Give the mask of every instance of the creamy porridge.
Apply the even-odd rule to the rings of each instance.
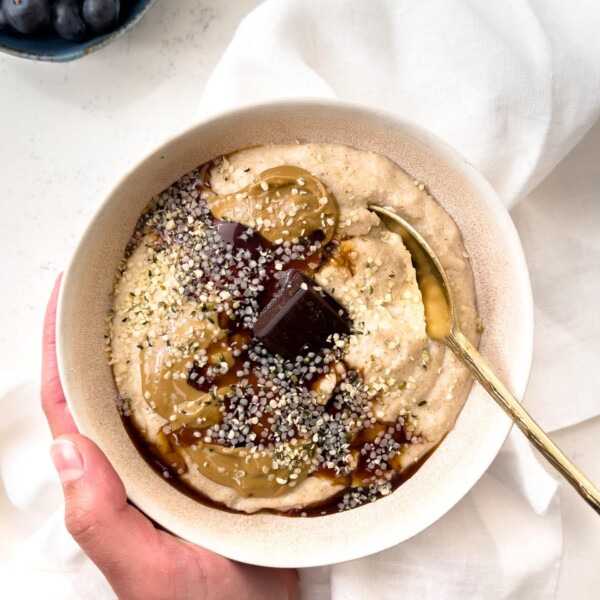
[[[352,508],[390,494],[430,453],[452,427],[471,387],[468,372],[445,347],[426,338],[423,304],[410,257],[399,236],[386,230],[367,205],[389,206],[410,221],[428,239],[445,266],[455,294],[461,329],[476,342],[477,318],[472,274],[457,226],[421,185],[383,156],[334,144],[292,144],[249,148],[212,161],[185,176],[153,200],[137,225],[119,273],[109,325],[110,355],[124,420],[131,424],[165,475],[221,507],[244,512],[267,510],[296,515],[310,515]]]

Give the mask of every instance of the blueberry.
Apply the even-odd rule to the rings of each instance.
[[[27,34],[35,32],[45,27],[50,22],[50,8],[48,0],[2,0],[2,7],[4,15],[10,26],[20,33]]]
[[[84,21],[90,28],[99,33],[104,33],[115,28],[119,19],[120,7],[120,0],[84,0],[82,9]]]
[[[0,3],[0,33],[5,32],[7,33],[11,31],[11,28],[5,16],[1,6],[1,0]]]
[[[55,0],[52,13],[52,23],[55,30],[61,37],[67,40],[78,42],[85,40],[88,34],[86,26],[82,18],[80,7],[77,0]]]

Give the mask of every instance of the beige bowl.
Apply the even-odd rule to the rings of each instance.
[[[115,388],[106,357],[103,337],[115,272],[138,218],[151,197],[200,164],[223,153],[258,144],[300,140],[340,143],[386,155],[419,181],[425,182],[432,194],[457,223],[472,261],[479,309],[486,327],[479,349],[518,398],[524,393],[531,363],[533,322],[530,284],[521,245],[510,218],[490,186],[476,170],[444,142],[414,124],[377,111],[336,102],[300,101],[269,104],[233,111],[199,123],[154,151],[116,184],[87,229],[63,279],[58,316],[58,350],[60,371],[69,406],[80,431],[94,440],[103,449],[125,483],[129,498],[147,515],[177,535],[238,561],[277,567],[305,567],[340,562],[371,554],[402,542],[431,525],[457,503],[481,477],[499,451],[512,424],[481,388],[475,384],[454,429],[419,471],[390,496],[344,513],[312,518],[290,518],[269,514],[233,514],[204,506],[176,490],[146,464],[129,439],[115,405]]]

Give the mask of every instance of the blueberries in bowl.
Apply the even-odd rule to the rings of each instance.
[[[119,24],[121,13],[121,0],[0,0],[0,32],[9,33],[17,36],[34,37],[38,38],[51,36],[55,34],[66,40],[77,42],[82,42],[99,34],[103,34],[115,29]]]

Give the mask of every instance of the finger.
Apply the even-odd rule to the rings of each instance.
[[[53,442],[52,457],[59,474],[65,495],[65,519],[68,530],[90,558],[96,563],[121,600],[186,599],[278,599],[295,598],[296,581],[294,571],[281,571],[247,566],[229,560],[157,530],[144,515],[128,503],[122,482],[100,449],[90,440],[80,435],[72,434],[60,437]]]
[[[62,277],[62,273],[57,279],[47,307],[44,322],[42,356],[41,395],[42,407],[46,415],[53,437],[63,434],[77,432],[77,428],[70,414],[63,391],[59,375],[56,353],[56,317],[58,296]]]

